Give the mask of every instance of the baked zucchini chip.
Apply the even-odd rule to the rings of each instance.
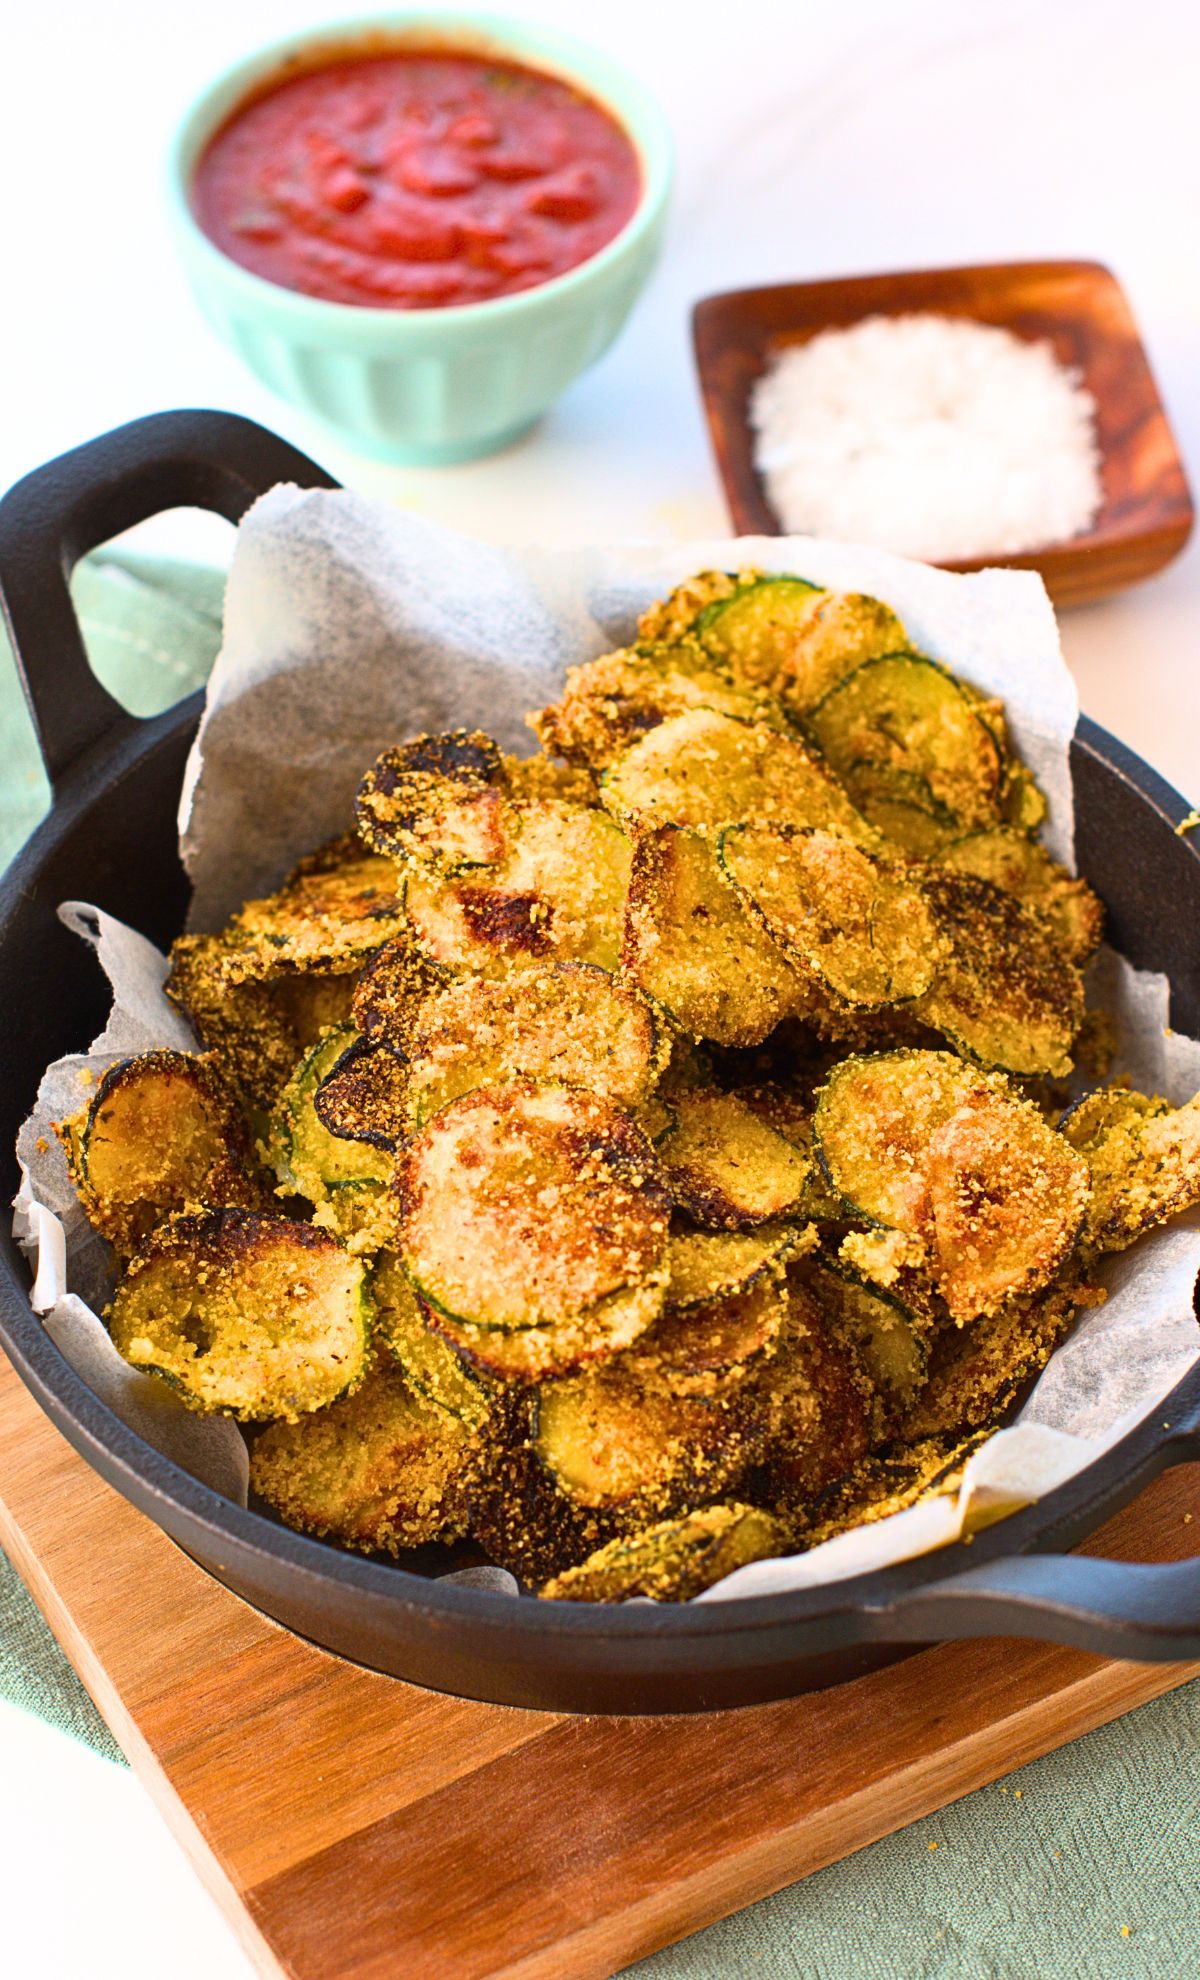
[[[576,1089],[516,1082],[477,1089],[446,1107],[401,1152],[395,1179],[401,1250],[416,1287],[437,1313],[439,1330],[502,1379],[529,1379],[629,1344],[655,1317],[663,1302],[669,1205],[649,1144],[628,1117],[604,1101]]]
[[[750,1046],[763,1041],[787,1013],[807,1007],[810,989],[746,909],[719,871],[714,846],[700,835],[667,826],[637,834],[629,884],[622,958],[623,972],[665,1009],[685,1033],[723,1045]]]
[[[445,873],[501,861],[509,843],[504,765],[497,743],[480,731],[459,730],[435,735],[423,735],[383,752],[362,781],[355,802],[359,833],[370,848],[393,859],[408,858]]]
[[[301,1060],[281,1094],[272,1116],[262,1151],[277,1176],[280,1195],[297,1194],[314,1206],[314,1221],[335,1231],[359,1250],[371,1250],[388,1241],[395,1218],[385,1189],[394,1164],[389,1149],[364,1139],[350,1139],[331,1131],[316,1107],[317,1092],[359,1039],[350,1027],[327,1033]]]
[[[981,1066],[1023,1076],[1063,1075],[1071,1070],[1071,1050],[1083,1019],[1084,1002],[1081,972],[1056,944],[1040,918],[986,879],[930,866],[922,870],[921,888],[937,929],[950,953],[916,1010],[921,1018]]]
[[[1088,1241],[1102,1252],[1124,1249],[1149,1229],[1200,1201],[1200,1095],[1176,1110],[1165,1100],[1114,1086],[1090,1094],[1067,1113],[1060,1123],[1061,1134],[1087,1161],[1091,1190],[1087,1227]]]
[[[838,835],[823,830],[745,823],[724,828],[717,843],[720,867],[779,949],[839,1004],[870,1010],[919,997],[931,987],[944,947],[928,907],[902,865],[891,863]]]
[[[1035,841],[1011,826],[999,826],[959,838],[940,852],[939,863],[954,871],[972,874],[1010,894],[1041,917],[1057,945],[1071,962],[1081,966],[1094,954],[1103,936],[1104,906],[1085,880],[1074,878]]]
[[[882,1288],[864,1280],[840,1263],[823,1257],[807,1260],[803,1268],[804,1280],[825,1316],[832,1339],[848,1341],[875,1394],[873,1430],[877,1437],[893,1425],[901,1412],[912,1404],[926,1379],[928,1368],[928,1325],[918,1325],[911,1310]]]
[[[358,1551],[396,1553],[428,1542],[456,1540],[466,1532],[469,1484],[480,1463],[480,1442],[460,1418],[416,1393],[396,1366],[385,1361],[377,1365],[354,1394],[299,1422],[274,1424],[257,1437],[250,1455],[251,1492],[290,1526]]]
[[[969,692],[938,664],[910,653],[895,653],[865,662],[811,710],[806,719],[807,730],[855,802],[881,793],[881,777],[899,776],[926,793],[932,810],[941,805],[966,827],[998,823],[1003,764],[995,737]]]
[[[744,1565],[786,1552],[787,1538],[783,1526],[762,1509],[734,1502],[704,1508],[655,1525],[629,1538],[616,1538],[578,1565],[549,1580],[538,1592],[543,1599],[566,1601],[617,1602],[640,1596],[659,1601],[687,1601],[710,1588]]]
[[[827,768],[798,737],[786,736],[761,721],[751,722],[701,706],[662,722],[614,761],[601,778],[601,799],[624,823],[645,828],[668,823],[707,832],[750,818],[762,823],[822,827],[871,844],[878,840]]]
[[[427,962],[451,974],[500,974],[530,960],[579,960],[612,970],[617,966],[632,851],[627,840],[605,811],[548,800],[515,809],[514,839],[500,864],[465,875],[439,875],[419,869],[409,873],[404,899],[414,937]]]
[[[961,1437],[965,1432],[994,1426],[1041,1370],[1069,1330],[1079,1305],[1095,1304],[1100,1294],[1072,1273],[1038,1297],[1014,1301],[966,1328],[944,1327],[931,1345],[929,1377],[898,1428],[904,1439]]]
[[[363,1266],[330,1235],[307,1224],[235,1208],[177,1216],[160,1226],[130,1266],[105,1316],[115,1347],[132,1366],[163,1376],[195,1411],[227,1413],[248,1422],[279,1418],[292,1422],[331,1403],[355,1386],[365,1370],[371,1305]]]
[[[673,1395],[657,1385],[644,1386],[629,1367],[619,1361],[544,1385],[537,1391],[532,1442],[537,1459],[558,1490],[577,1505],[620,1517],[635,1526],[700,1500],[719,1496],[738,1483],[756,1453],[753,1428],[736,1399]]]
[[[563,700],[527,719],[546,751],[599,772],[651,729],[689,709],[702,707],[787,730],[786,717],[764,691],[736,687],[697,641],[685,639],[675,644],[650,644],[621,649],[568,670]]]
[[[533,1390],[505,1391],[488,1436],[488,1464],[470,1484],[470,1532],[493,1563],[510,1571],[526,1588],[532,1588],[584,1559],[602,1544],[625,1529],[620,1516],[576,1503],[561,1492],[531,1447],[536,1398]]]
[[[226,976],[230,982],[268,979],[289,972],[337,973],[357,967],[405,927],[400,878],[392,860],[364,853],[356,859],[331,866],[301,867],[275,895],[247,903],[232,919],[221,938],[227,953]]]
[[[135,1252],[164,1217],[194,1204],[261,1208],[264,1192],[247,1171],[249,1144],[245,1124],[214,1059],[160,1049],[116,1063],[103,1073],[87,1106],[54,1127],[66,1153],[70,1175],[90,1223],[123,1254]]]
[[[818,1240],[814,1226],[777,1221],[760,1224],[751,1230],[725,1231],[683,1229],[671,1233],[667,1255],[668,1276],[667,1309],[675,1313],[747,1291],[765,1275],[774,1277],[787,1259],[812,1249]]]
[[[430,963],[415,944],[410,932],[388,942],[367,962],[354,981],[350,1018],[363,1036],[371,1040],[385,1042],[407,1052],[419,1014],[428,998],[448,981],[448,971]]]
[[[388,1043],[355,1035],[320,1079],[313,1094],[313,1109],[319,1123],[336,1139],[364,1143],[381,1150],[393,1153],[408,1131],[410,1084],[407,1060]],[[336,1036],[346,1036],[344,1028]]]
[[[1088,1166],[1050,1129],[1034,1105],[1018,1097],[1002,1078],[977,1072],[949,1054],[903,1051],[874,1057],[846,1059],[834,1069],[818,1097],[815,1122],[818,1155],[835,1189],[864,1216],[910,1237],[924,1252],[924,1265],[954,1320],[960,1324],[997,1312],[1008,1300],[1047,1285],[1071,1252],[1080,1234],[1088,1204]]]
[[[791,1284],[788,1320],[773,1358],[767,1363],[757,1389],[765,1429],[766,1457],[753,1494],[791,1523],[814,1495],[852,1467],[867,1449],[871,1436],[871,1392],[855,1358],[844,1345],[832,1340],[813,1296],[799,1283]]]
[[[670,1038],[639,991],[592,964],[566,962],[530,967],[504,980],[474,977],[457,981],[428,999],[411,1034],[410,1102],[412,1126],[418,1127],[447,1104],[476,1087],[516,1078],[583,1087],[598,1097],[630,1111],[647,1101],[669,1050]]]
[[[695,634],[709,653],[724,663],[736,684],[766,687],[792,712],[803,713],[814,706],[839,682],[867,660],[907,649],[908,639],[900,619],[882,602],[868,595],[824,590],[794,576],[760,576],[704,607],[695,622]]]
[[[773,1271],[762,1270],[746,1288],[681,1308],[670,1308],[626,1353],[622,1361],[647,1388],[660,1387],[675,1395],[724,1396],[758,1371],[771,1354],[788,1314],[788,1296],[782,1266],[776,1264]]]
[[[966,1461],[983,1440],[984,1431],[918,1438],[864,1457],[843,1477],[834,1482],[807,1507],[793,1534],[793,1544],[807,1551],[856,1527],[868,1525],[909,1508],[926,1496],[956,1493]]]
[[[673,1096],[676,1123],[657,1148],[662,1170],[675,1203],[700,1225],[717,1230],[742,1230],[780,1217],[798,1206],[810,1177],[811,1163],[804,1151],[778,1133],[733,1093],[699,1089]]]
[[[497,1391],[462,1360],[430,1324],[430,1315],[416,1295],[399,1254],[384,1250],[375,1262],[371,1283],[375,1314],[375,1334],[404,1372],[413,1389],[463,1421],[472,1431],[481,1429],[491,1414]]]
[[[249,1111],[258,1115],[271,1107],[305,1046],[281,997],[281,981],[229,981],[230,952],[221,936],[183,936],[174,943],[165,992],[185,1016],[208,1053],[212,1053]],[[297,987],[313,979],[298,976],[289,981]]]

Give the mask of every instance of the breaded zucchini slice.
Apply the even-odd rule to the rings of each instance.
[[[370,1279],[375,1313],[375,1335],[400,1366],[413,1389],[463,1421],[472,1430],[480,1430],[491,1415],[496,1393],[492,1385],[464,1362],[430,1324],[430,1315],[416,1294],[398,1253],[384,1250],[376,1260]]]
[[[264,1192],[247,1171],[251,1151],[244,1121],[214,1057],[159,1050],[120,1061],[104,1071],[88,1104],[69,1119],[53,1124],[67,1156],[70,1174],[90,1223],[124,1255],[136,1251],[164,1216],[198,1203],[261,1207]]]
[[[248,1422],[279,1418],[292,1422],[329,1404],[358,1384],[366,1364],[371,1305],[364,1269],[331,1235],[308,1224],[235,1208],[176,1216],[160,1226],[130,1266],[105,1316],[114,1344],[130,1365],[165,1377],[193,1410],[226,1413]]]
[[[869,595],[828,591],[795,576],[760,576],[705,606],[694,623],[695,634],[707,651],[727,667],[736,684],[766,686],[791,712],[802,713],[814,706],[839,682],[867,660],[906,649],[909,644],[903,624],[889,607]]]
[[[579,1506],[618,1516],[634,1526],[701,1500],[714,1498],[736,1486],[757,1453],[754,1428],[737,1398],[674,1395],[658,1385],[643,1384],[629,1366],[619,1360],[540,1387],[536,1393],[532,1443],[537,1460],[562,1494]]]
[[[548,800],[528,804],[516,812],[515,836],[505,857],[498,865],[464,875],[438,875],[418,868],[409,874],[404,899],[414,937],[427,962],[451,974],[500,974],[526,961],[559,959],[591,962],[610,970],[617,966],[631,857],[628,840],[604,810]]]
[[[828,831],[747,823],[725,827],[719,836],[718,855],[721,868],[778,948],[820,986],[822,992],[842,1005],[870,1009],[917,998],[930,988],[946,948],[924,899],[905,868]]]
[[[798,736],[785,735],[761,721],[751,722],[700,706],[660,723],[613,762],[601,779],[601,799],[625,824],[644,828],[669,823],[709,833],[748,818],[760,823],[823,827],[870,844],[878,840],[826,766]]]
[[[1071,962],[1082,966],[1096,950],[1103,935],[1104,909],[1100,900],[1085,880],[1074,878],[1051,858],[1042,846],[1012,826],[998,826],[956,839],[941,852],[938,862],[951,870],[972,874],[1012,895],[1042,918],[1057,946]]]
[[[510,797],[518,805],[534,801],[553,800],[589,807],[596,803],[595,780],[586,769],[554,761],[542,753],[524,758],[504,752],[503,761]]]
[[[854,1528],[870,1524],[907,1509],[926,1496],[956,1493],[967,1459],[983,1440],[984,1431],[918,1438],[861,1458],[845,1476],[837,1480],[802,1510],[793,1527],[793,1544],[807,1551]]]
[[[919,1017],[983,1067],[1025,1076],[1062,1076],[1071,1069],[1071,1050],[1084,1016],[1083,982],[1078,968],[1057,945],[1040,918],[990,882],[972,875],[930,866],[922,869],[921,890],[950,957],[940,964],[934,983],[915,1007]]]
[[[1088,1203],[1088,1167],[1049,1127],[1033,1104],[1019,1097],[1002,1078],[976,1071],[947,1053],[904,1051],[870,1057],[851,1057],[835,1067],[817,1099],[815,1128],[818,1155],[834,1188],[865,1217],[911,1237],[925,1250],[925,1269],[959,1325],[997,1311],[1010,1299],[1048,1284],[1069,1255],[1079,1236]]]
[[[764,1462],[755,1483],[755,1496],[791,1522],[812,1496],[851,1468],[868,1448],[872,1431],[871,1392],[854,1354],[831,1337],[817,1302],[803,1284],[791,1283],[788,1320],[773,1357],[767,1363],[757,1384],[765,1445]]]
[[[252,1113],[270,1108],[304,1048],[297,1027],[280,999],[280,981],[235,981],[230,978],[231,953],[221,936],[183,936],[173,944],[166,993],[186,1017],[205,1048],[216,1056],[226,1076]],[[298,986],[308,980],[298,976],[291,980]]]
[[[845,1222],[849,1207],[831,1187],[814,1150],[813,1103],[809,1094],[774,1080],[735,1088],[739,1099],[780,1135],[801,1151],[809,1160],[808,1180],[792,1214],[823,1222]]]
[[[369,1251],[390,1240],[395,1214],[385,1187],[394,1167],[390,1149],[363,1139],[349,1139],[331,1131],[315,1105],[322,1082],[340,1065],[359,1037],[350,1027],[327,1033],[301,1060],[280,1095],[261,1150],[277,1176],[280,1195],[298,1194],[314,1206],[314,1221],[346,1239],[356,1251]]]
[[[730,598],[742,587],[754,583],[764,574],[756,569],[748,568],[735,574],[717,570],[706,570],[689,577],[671,591],[665,600],[656,601],[640,615],[638,623],[639,642],[647,643],[671,643],[680,641],[691,634],[698,618],[705,609],[721,600]]]
[[[381,1361],[356,1392],[300,1422],[273,1424],[256,1439],[250,1455],[250,1490],[287,1525],[358,1551],[393,1553],[433,1541],[450,1541],[466,1533],[469,1486],[480,1462],[480,1443],[466,1423],[416,1392],[393,1362]]]
[[[427,999],[450,979],[448,971],[430,962],[417,947],[410,931],[391,940],[367,962],[355,980],[350,1018],[365,1038],[388,1043],[407,1053],[416,1023]]]
[[[853,1349],[861,1369],[875,1393],[877,1405],[873,1427],[876,1434],[896,1421],[898,1414],[912,1404],[927,1377],[929,1355],[928,1345],[929,1325],[918,1323],[911,1309],[884,1289],[859,1277],[841,1261],[823,1256],[806,1260],[802,1275],[827,1321],[831,1338],[847,1340]]]
[[[483,732],[460,730],[440,734],[419,736],[382,753],[360,784],[355,807],[360,836],[371,849],[392,859],[409,858],[443,873],[496,864],[505,856],[510,839],[505,770],[498,745]]]
[[[811,991],[719,872],[714,844],[699,835],[669,825],[637,834],[630,879],[621,959],[624,974],[662,1005],[684,1032],[724,1045],[747,1046],[762,1042],[786,1014],[807,1007]]]
[[[617,1602],[640,1596],[659,1601],[686,1601],[707,1590],[744,1565],[786,1552],[787,1538],[784,1527],[764,1510],[734,1501],[700,1509],[657,1524],[631,1537],[614,1539],[578,1565],[553,1578],[537,1591],[543,1599],[566,1601]]]
[[[944,1327],[932,1343],[928,1378],[898,1427],[905,1440],[929,1437],[958,1438],[966,1432],[995,1425],[1042,1369],[1069,1330],[1079,1306],[1095,1304],[1101,1295],[1070,1271],[1059,1282],[1035,1297],[1015,1300],[967,1328]]]
[[[1091,1187],[1087,1229],[1088,1241],[1102,1252],[1124,1249],[1149,1229],[1200,1201],[1200,1095],[1176,1110],[1166,1100],[1113,1086],[1090,1094],[1067,1113],[1060,1123],[1062,1135],[1087,1161]]]
[[[622,1361],[647,1388],[662,1388],[678,1396],[724,1396],[759,1371],[772,1353],[788,1314],[788,1295],[782,1264],[771,1270],[764,1269],[744,1288],[680,1308],[670,1308],[626,1353]]]
[[[531,966],[508,978],[466,978],[429,997],[411,1034],[410,1102],[412,1126],[419,1127],[448,1103],[476,1087],[515,1078],[578,1086],[631,1111],[646,1101],[664,1063],[670,1043],[666,1028],[637,989],[589,963],[562,962]]]
[[[358,1142],[392,1153],[408,1132],[410,1095],[409,1064],[402,1054],[385,1041],[368,1039],[352,1033],[348,1042],[328,1070],[321,1075],[312,1096],[313,1110],[318,1121],[335,1140]],[[345,1029],[334,1035],[345,1038]]]
[[[627,1311],[639,1332],[661,1304],[670,1208],[652,1150],[630,1119],[607,1102],[576,1089],[519,1081],[477,1089],[450,1104],[404,1147],[394,1184],[399,1213],[400,1249],[417,1288],[440,1315],[474,1330],[497,1333],[596,1334],[611,1349],[615,1313]]]
[[[774,1277],[785,1261],[813,1248],[818,1240],[815,1227],[782,1220],[760,1224],[753,1229],[741,1231],[684,1229],[671,1232],[667,1251],[668,1284],[666,1304],[669,1312],[678,1312],[744,1292],[765,1276]]]
[[[738,689],[696,641],[685,639],[675,644],[647,644],[618,650],[568,670],[562,701],[526,718],[546,750],[598,773],[653,727],[692,708],[702,707],[787,729],[786,717],[763,690]]]
[[[260,981],[291,972],[336,973],[357,967],[405,927],[400,875],[392,859],[363,853],[357,859],[330,866],[302,865],[275,895],[246,903],[230,921],[222,938],[227,955],[226,974],[230,982]]]
[[[469,1498],[470,1531],[491,1561],[513,1573],[524,1586],[532,1588],[584,1559],[608,1539],[625,1530],[621,1515],[578,1504],[563,1493],[538,1459],[532,1444],[536,1394],[532,1389],[505,1391],[488,1434],[488,1461],[471,1483]]]
[[[926,789],[915,780],[904,779],[897,775],[866,775],[859,780],[858,805],[862,814],[887,842],[912,858],[937,861],[948,847],[963,835],[959,821],[943,806],[936,805]]]
[[[697,1088],[674,1096],[675,1125],[658,1146],[659,1161],[673,1199],[697,1224],[716,1230],[742,1230],[783,1216],[799,1204],[809,1179],[812,1163],[804,1151],[778,1133],[735,1094]]]
[[[806,718],[807,730],[854,801],[879,793],[881,774],[899,775],[915,783],[966,827],[998,823],[1004,764],[993,731],[982,717],[976,699],[940,665],[910,653],[895,653],[865,662],[812,709]]]

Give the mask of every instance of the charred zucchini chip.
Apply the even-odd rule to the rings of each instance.
[[[754,1454],[744,1415],[735,1401],[674,1395],[657,1386],[643,1386],[628,1367],[618,1362],[544,1385],[537,1392],[533,1442],[536,1458],[560,1491],[577,1505],[619,1515],[634,1525],[729,1490],[744,1473]]]
[[[878,773],[887,772],[913,779],[966,827],[998,822],[1003,761],[994,736],[968,692],[948,673],[933,662],[905,652],[866,661],[809,712],[806,726],[823,754],[854,800],[878,793]]]
[[[800,1284],[792,1284],[788,1322],[773,1358],[767,1363],[758,1386],[765,1429],[766,1455],[755,1493],[791,1523],[816,1493],[852,1467],[867,1449],[871,1434],[870,1390],[853,1355],[831,1339],[820,1310],[811,1294]]]
[[[1200,1201],[1200,1096],[1176,1110],[1166,1101],[1114,1086],[1089,1095],[1065,1116],[1060,1124],[1063,1136],[1086,1160],[1092,1184],[1087,1233],[1090,1243],[1103,1252],[1124,1249],[1145,1231]]]
[[[669,1206],[650,1146],[630,1120],[608,1103],[575,1089],[516,1082],[477,1089],[446,1107],[402,1150],[395,1185],[400,1217],[400,1246],[418,1290],[454,1328],[506,1334],[591,1335],[608,1351],[636,1337],[662,1303]],[[519,1367],[520,1341],[496,1349],[505,1356],[511,1345]]]
[[[1084,880],[1072,878],[1038,843],[1010,826],[1000,826],[957,839],[940,854],[940,863],[953,871],[973,874],[1013,896],[1040,916],[1058,947],[1074,963],[1083,965],[1098,948],[1103,932],[1103,904]]]
[[[697,642],[685,640],[675,644],[653,644],[618,650],[569,670],[563,700],[528,719],[546,751],[599,772],[659,723],[699,707],[787,729],[786,718],[765,693],[736,687]]]
[[[390,1176],[392,1165],[385,1148],[374,1146],[362,1138],[348,1139],[330,1129],[315,1106],[318,1090],[360,1040],[351,1027],[329,1032],[302,1059],[282,1095],[272,1122],[266,1150],[281,1185],[319,1205],[332,1190],[382,1186]]]
[[[808,1183],[811,1162],[802,1150],[779,1134],[734,1094],[700,1089],[675,1096],[676,1125],[657,1149],[661,1166],[674,1201],[702,1226],[720,1230],[741,1230],[779,1217],[796,1208]]]
[[[876,837],[824,765],[799,739],[783,735],[762,722],[750,722],[700,706],[659,724],[613,763],[601,780],[602,800],[620,819],[643,828],[669,823],[712,833],[727,824],[751,818],[763,823],[820,826],[869,843]]]
[[[261,981],[287,972],[338,972],[357,967],[404,928],[404,916],[397,868],[389,858],[362,854],[357,860],[314,871],[301,870],[273,896],[247,903],[232,919],[222,938],[226,953],[225,974],[229,982]]]
[[[736,683],[766,687],[794,712],[801,713],[813,707],[838,683],[867,660],[908,648],[906,629],[890,608],[871,596],[823,590],[795,576],[762,577],[704,608],[694,629],[707,651],[726,665]]]
[[[527,1587],[533,1587],[585,1559],[599,1546],[625,1529],[621,1515],[578,1504],[560,1491],[535,1454],[532,1442],[536,1395],[532,1390],[505,1391],[489,1435],[489,1463],[470,1488],[470,1526],[472,1534],[493,1563],[511,1572]]]
[[[641,993],[593,965],[570,962],[531,967],[508,979],[466,978],[428,999],[411,1041],[411,1121],[418,1127],[447,1104],[474,1088],[517,1077],[580,1087],[631,1111],[647,1100],[670,1043]]]
[[[111,1065],[101,1077],[89,1104],[68,1120],[54,1125],[67,1155],[71,1177],[91,1224],[125,1254],[136,1251],[163,1217],[195,1204],[260,1208],[263,1192],[248,1173],[249,1147],[244,1121],[212,1058],[161,1049]]]
[[[893,1426],[900,1412],[911,1405],[924,1383],[928,1368],[927,1328],[915,1324],[912,1311],[883,1289],[862,1279],[842,1265],[825,1258],[808,1260],[803,1268],[805,1280],[827,1320],[832,1339],[848,1341],[879,1402],[873,1426],[876,1435]]]
[[[1008,1300],[1046,1285],[1067,1258],[1080,1233],[1089,1198],[1086,1164],[1051,1130],[1033,1104],[1017,1097],[1002,1079],[978,1073],[946,1054],[913,1051],[847,1060],[835,1068],[819,1097],[815,1119],[819,1156],[835,1188],[867,1217],[909,1236],[924,1248],[926,1266],[953,1319],[960,1324],[997,1311]]]
[[[917,1008],[920,1017],[981,1066],[1024,1076],[1065,1074],[1071,1067],[1071,1049],[1083,1019],[1083,987],[1079,970],[1056,945],[1040,919],[986,879],[929,866],[922,871],[921,887],[936,926],[951,954]]]
[[[396,1553],[428,1542],[454,1540],[466,1532],[469,1485],[480,1459],[479,1444],[464,1421],[415,1392],[399,1369],[385,1360],[376,1366],[356,1393],[299,1422],[274,1424],[258,1437],[251,1452],[250,1477],[252,1493],[288,1525],[359,1551]]]
[[[671,1233],[667,1254],[669,1278],[666,1307],[674,1313],[743,1293],[765,1276],[775,1277],[784,1261],[814,1247],[817,1236],[815,1228],[776,1220],[742,1232],[686,1229]]]
[[[483,732],[460,730],[441,734],[420,736],[383,753],[363,780],[355,800],[359,832],[368,847],[391,858],[408,858],[443,872],[500,862],[508,848],[504,768],[498,745]]]
[[[646,1387],[662,1387],[674,1395],[715,1396],[726,1394],[757,1372],[772,1353],[788,1313],[788,1295],[783,1270],[777,1263],[772,1270],[763,1269],[746,1288],[682,1308],[669,1309],[627,1352],[622,1361]]]
[[[745,823],[724,828],[718,841],[721,868],[778,948],[820,984],[824,992],[843,1004],[870,1009],[919,997],[931,987],[943,947],[931,914],[916,886],[906,876],[906,869],[827,831]]]
[[[363,1266],[331,1236],[310,1225],[228,1208],[175,1217],[161,1225],[129,1268],[106,1315],[114,1346],[132,1366],[163,1376],[195,1411],[227,1413],[247,1422],[283,1417],[289,1422],[331,1403],[358,1383],[366,1365],[370,1304]]]
[[[605,812],[547,800],[527,805],[516,814],[515,836],[507,855],[497,866],[466,876],[440,876],[418,870],[410,874],[406,889],[406,906],[415,939],[428,962],[452,974],[497,974],[529,961],[576,960],[616,969],[631,856],[630,844]]]
[[[657,1524],[636,1535],[613,1540],[578,1565],[553,1578],[538,1591],[545,1600],[617,1602],[639,1596],[661,1601],[689,1601],[750,1562],[772,1557],[787,1551],[784,1527],[763,1510],[735,1502],[707,1507]]]
[[[313,1108],[317,1119],[334,1139],[363,1143],[393,1153],[408,1131],[409,1077],[406,1059],[388,1043],[355,1035],[320,1079],[313,1093]]]
[[[407,1052],[425,1001],[448,980],[447,971],[430,963],[415,945],[409,932],[390,941],[369,960],[356,979],[350,1015],[356,1028],[368,1039],[387,1042]]]
[[[747,1046],[763,1041],[786,1013],[805,1007],[810,993],[798,974],[748,912],[719,871],[714,846],[701,836],[668,825],[637,836],[629,885],[622,962],[625,974],[662,1005],[686,1033],[724,1045]]]
[[[375,1312],[375,1333],[401,1368],[413,1389],[463,1421],[472,1430],[481,1430],[491,1413],[496,1392],[485,1380],[469,1368],[430,1324],[430,1316],[418,1298],[398,1254],[385,1250],[376,1261],[371,1281]]]

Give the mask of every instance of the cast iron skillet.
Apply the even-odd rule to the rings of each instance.
[[[691,1711],[749,1704],[841,1682],[933,1640],[976,1635],[1038,1637],[1117,1657],[1164,1661],[1200,1657],[1200,1559],[1167,1566],[1131,1565],[1064,1554],[1165,1468],[1200,1456],[1200,1369],[1193,1369],[1158,1412],[1073,1482],[958,1548],[815,1591],[689,1607],[550,1605],[440,1584],[416,1572],[342,1553],[231,1504],[184,1473],[129,1431],[74,1374],[29,1308],[28,1270],[4,1229],[0,1278],[0,1342],[53,1422],[94,1468],[226,1586],[305,1637],[361,1663],[435,1689],[525,1707],[612,1713]],[[0,504],[0,588],[53,789],[53,811],[11,867],[0,890],[0,1000],[5,1032],[0,1109],[3,1196],[16,1185],[13,1140],[47,1061],[86,1044],[105,1021],[108,994],[95,964],[55,918],[63,898],[90,899],[165,945],[182,926],[187,888],[176,855],[175,804],[201,697],[149,721],[131,719],[91,675],[65,582],[80,555],[138,520],[171,506],[202,506],[236,520],[255,497],[280,480],[329,488],[330,478],[280,439],[239,417],[180,411],[133,422],[30,474]],[[1172,829],[1185,811],[1179,796],[1111,737],[1084,721],[1072,747],[1080,866],[1108,902],[1112,938],[1135,963],[1170,974],[1174,1025],[1200,1033],[1200,854]]]

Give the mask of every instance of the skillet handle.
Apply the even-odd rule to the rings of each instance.
[[[907,1591],[872,1613],[872,1634],[883,1639],[925,1643],[969,1637],[1015,1636],[1050,1641],[1112,1658],[1154,1662],[1200,1659],[1200,1556],[1168,1564],[1131,1563],[1081,1555],[1028,1554],[990,1561],[923,1588]],[[1158,1450],[1154,1471],[1200,1459],[1200,1407],[1196,1406]],[[1198,1492],[1194,1539],[1200,1544],[1200,1496]]]
[[[236,523],[255,500],[278,482],[333,489],[338,484],[305,455],[257,423],[236,415],[204,410],[159,413],[128,423],[48,462],[19,481],[0,502],[0,597],[16,662],[52,788],[57,790],[71,765],[102,739],[135,722],[91,671],[69,590],[70,573],[84,554],[139,522],[170,508],[200,506]]]

